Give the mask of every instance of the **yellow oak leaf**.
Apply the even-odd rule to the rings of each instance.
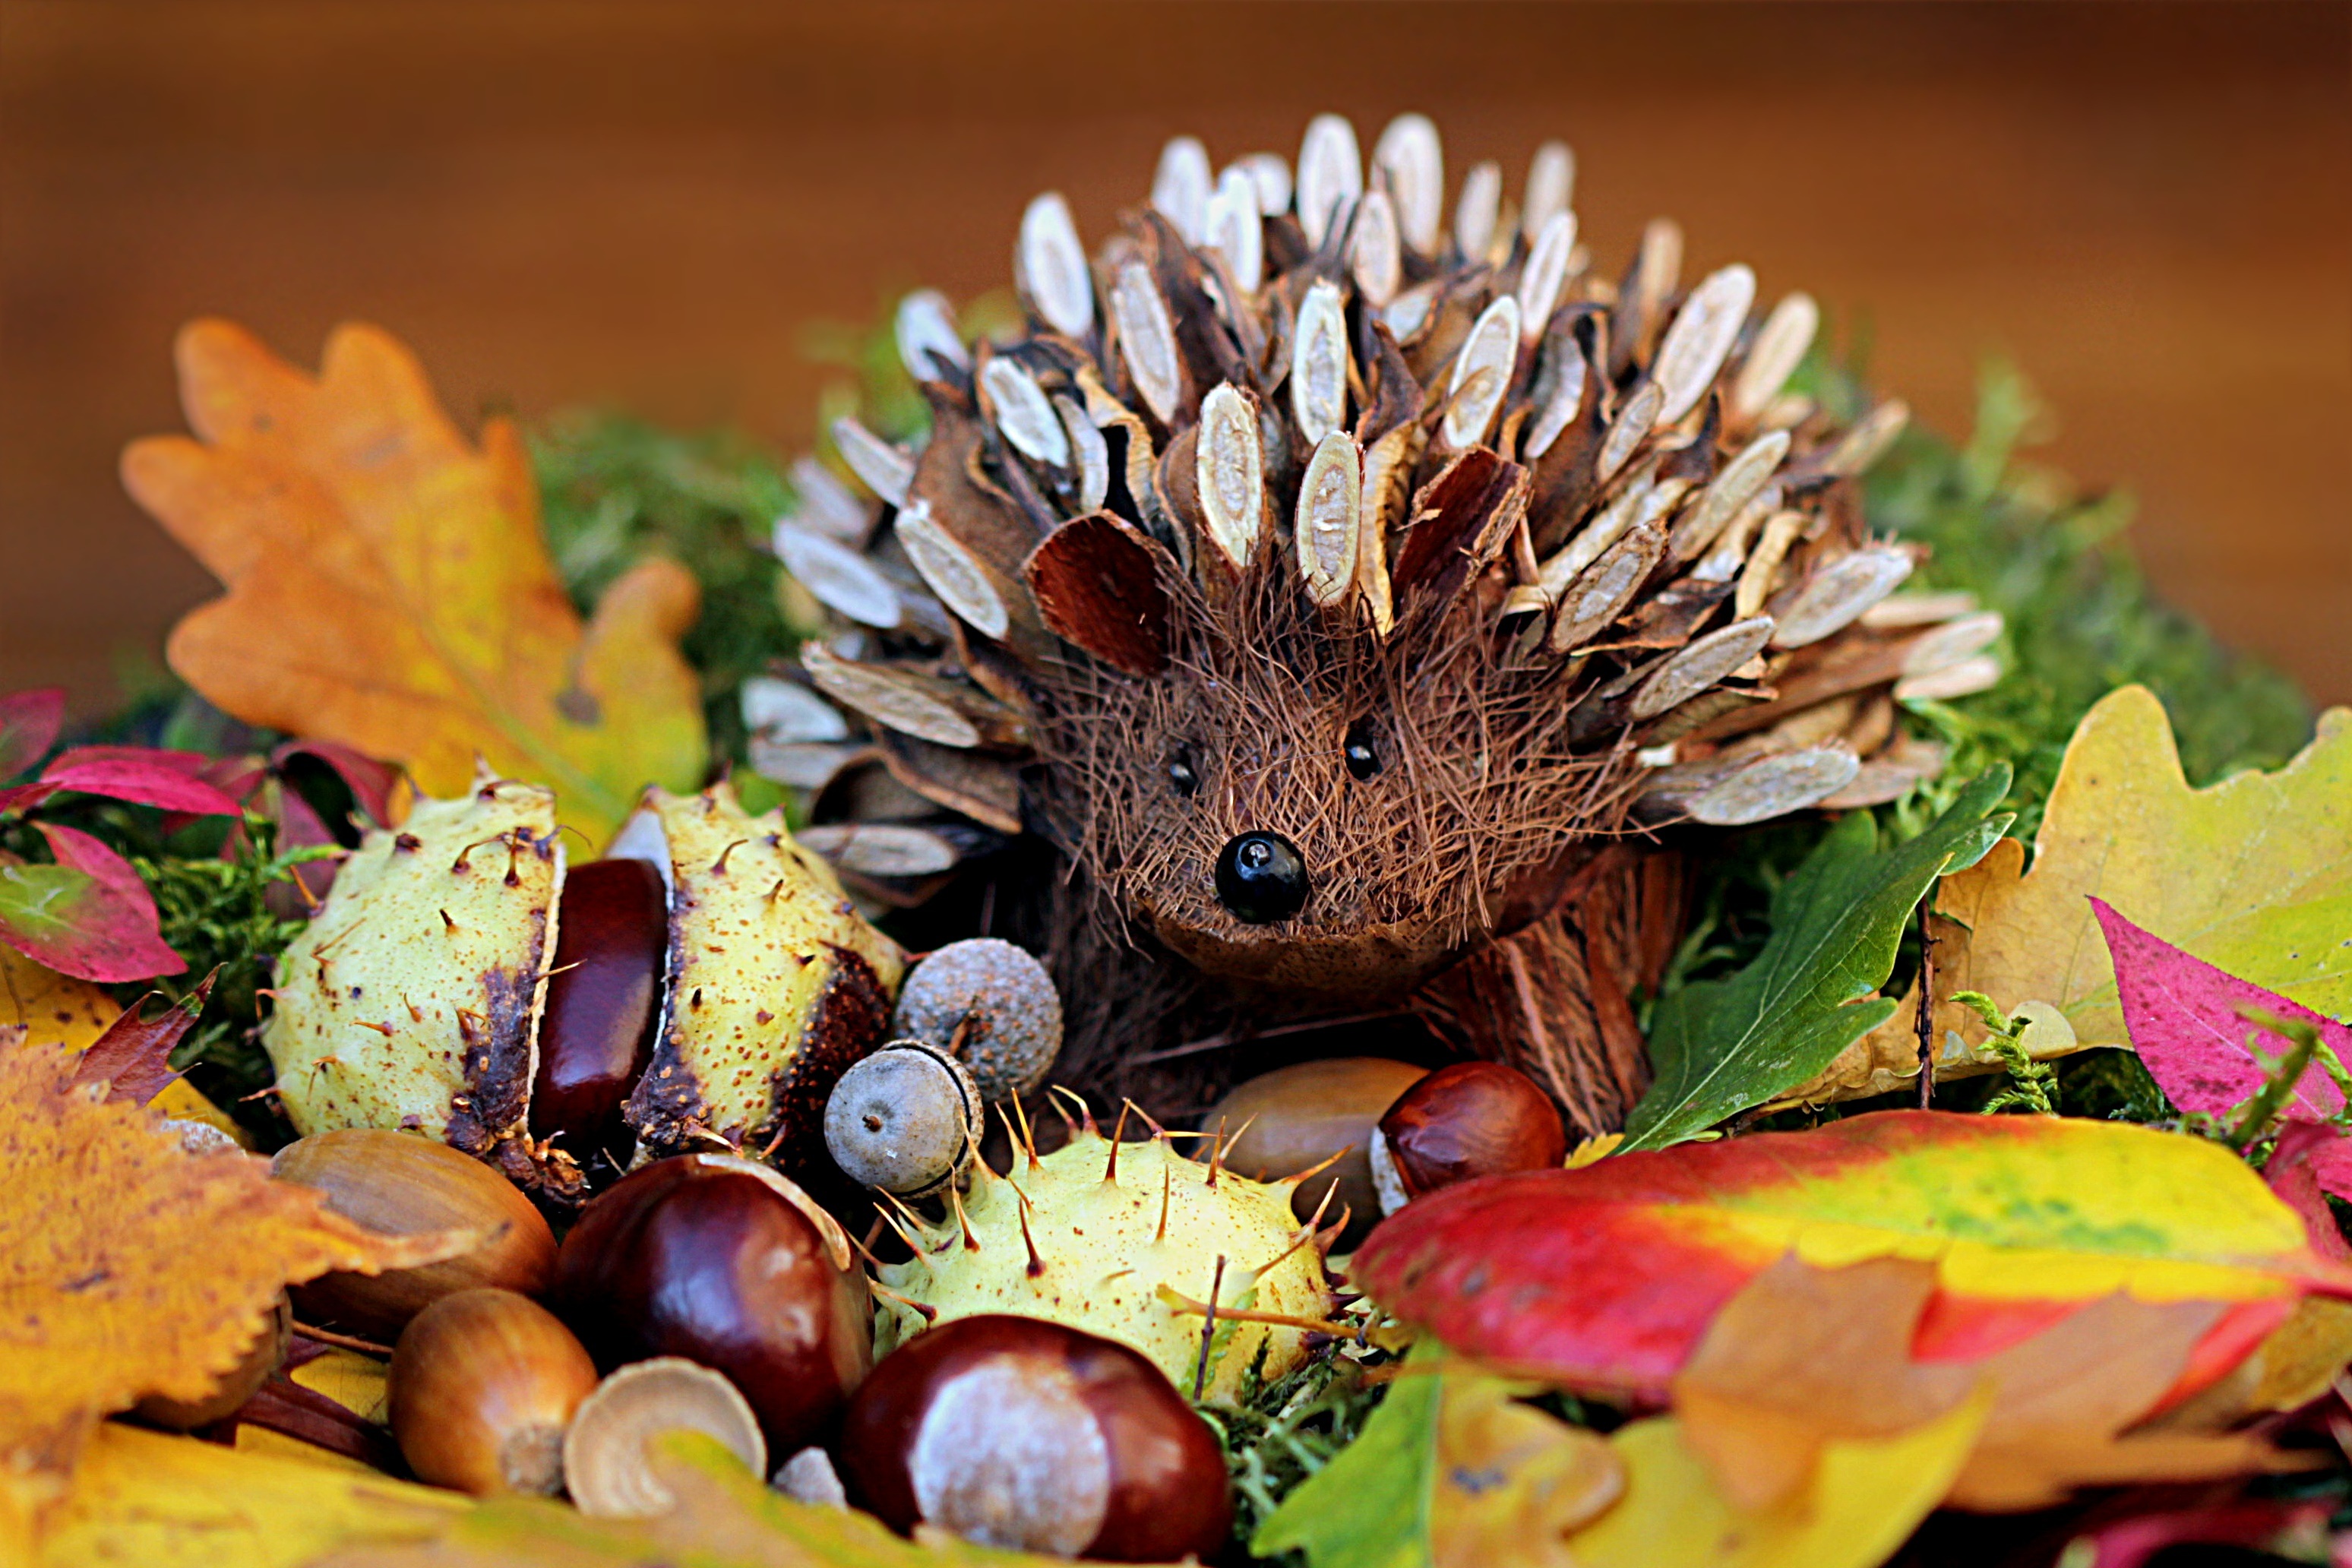
[[[1578,1560],[1565,1544],[1565,1535],[1616,1501],[1625,1487],[1623,1465],[1616,1450],[1601,1436],[1520,1402],[1514,1395],[1536,1390],[1486,1375],[1446,1376],[1440,1404],[1429,1514],[1429,1561],[1433,1568],[1578,1568]]]
[[[379,1475],[105,1423],[91,1436],[69,1494],[43,1534],[37,1561],[42,1568],[83,1568],[100,1563],[135,1564],[139,1568],[297,1568],[338,1547],[366,1542],[391,1542],[428,1539],[472,1505],[461,1495]]]
[[[121,460],[125,487],[228,591],[183,617],[167,645],[170,666],[214,704],[248,722],[334,741],[407,766],[424,793],[448,797],[468,788],[479,755],[496,771],[555,787],[564,819],[601,847],[648,783],[688,791],[700,784],[707,750],[696,676],[676,647],[698,609],[698,587],[677,563],[648,559],[613,584],[584,627],[557,575],[542,533],[535,484],[520,436],[507,420],[487,419],[477,448],[441,410],[415,356],[385,331],[350,324],[332,333],[316,380],[280,361],[247,331],[221,321],[197,321],[183,330],[177,347],[184,410],[197,438],[157,436],[131,443]]]
[[[27,1045],[0,1051],[0,1548],[30,1541],[42,1516],[65,1495],[77,1458],[98,1419],[152,1393],[184,1401],[202,1397],[247,1350],[260,1318],[285,1287],[331,1270],[377,1271],[458,1255],[482,1240],[473,1232],[392,1237],[364,1229],[331,1212],[318,1191],[270,1179],[267,1162],[234,1151],[192,1155],[163,1130],[152,1108],[103,1099],[104,1086],[74,1085],[75,1053],[52,1045]]]
[[[121,1011],[108,992],[94,984],[57,973],[5,944],[0,944],[0,1026],[23,1026],[26,1043],[57,1045],[79,1052],[97,1039]]]
[[[1990,1401],[1990,1391],[1981,1390],[1943,1415],[1888,1436],[1824,1440],[1808,1479],[1795,1493],[1765,1509],[1742,1510],[1718,1490],[1709,1468],[1688,1446],[1681,1421],[1670,1415],[1631,1423],[1610,1437],[1627,1468],[1626,1496],[1612,1509],[1569,1538],[1568,1548],[1579,1568],[1873,1568],[1891,1555],[1944,1497],[1971,1449]]]
[[[2352,1018],[2352,708],[2322,713],[2314,741],[2279,771],[2244,773],[2200,790],[2188,786],[2162,705],[2145,687],[2128,686],[2109,693],[2084,716],[2069,744],[2028,865],[2024,845],[2004,838],[1973,867],[1942,879],[1937,897],[1934,1035],[1938,1081],[2000,1069],[1977,1011],[1949,999],[1956,991],[1979,991],[2008,1014],[2032,1019],[2021,1043],[2035,1060],[2100,1047],[2129,1047],[2110,955],[2087,898],[2095,894],[2139,927],[2231,973],[2338,1019]],[[1823,1074],[1788,1094],[1787,1102],[1816,1103],[1889,1092],[1916,1079],[1916,984],[1891,1018],[1849,1047]]]

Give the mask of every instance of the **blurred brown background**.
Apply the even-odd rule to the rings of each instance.
[[[929,280],[961,297],[1003,284],[1020,205],[1047,185],[1066,190],[1090,237],[1145,189],[1161,141],[1194,130],[1219,160],[1262,146],[1291,153],[1312,110],[1348,111],[1366,142],[1406,107],[1440,120],[1452,172],[1496,155],[1517,181],[1536,142],[1560,133],[1577,148],[1582,232],[1613,271],[1647,216],[1678,216],[1696,269],[1746,258],[1769,295],[1801,285],[1874,333],[1876,374],[1944,430],[1964,433],[1980,356],[2013,353],[2063,416],[2053,461],[2143,497],[2137,546],[2157,582],[2233,641],[2288,666],[2323,700],[2352,698],[2352,10],[2342,4],[1255,5],[733,3],[730,0],[5,0],[0,6],[0,688],[64,679],[85,710],[109,700],[118,650],[146,647],[211,585],[119,492],[114,455],[131,436],[179,427],[169,361],[173,328],[196,312],[231,314],[306,364],[338,319],[373,318],[417,347],[457,412],[616,398],[673,421],[735,420],[786,448],[807,439],[824,369],[803,353],[811,321],[867,321],[898,288]]]

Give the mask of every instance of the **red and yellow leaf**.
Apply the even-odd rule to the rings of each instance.
[[[1822,1268],[1887,1256],[1932,1261],[1937,1280],[1915,1342],[1922,1360],[1973,1360],[2009,1347],[2116,1291],[2146,1302],[2207,1301],[2227,1308],[2190,1359],[2182,1392],[2221,1376],[2311,1291],[2352,1295],[2352,1268],[2315,1254],[2299,1218],[2223,1147],[2197,1139],[2117,1123],[1903,1111],[1855,1117],[1803,1132],[1761,1134],[1607,1159],[1578,1170],[1546,1170],[1468,1183],[1423,1197],[1383,1223],[1355,1257],[1354,1279],[1386,1309],[1469,1356],[1576,1388],[1664,1394],[1717,1311],[1755,1276],[1788,1253]]]

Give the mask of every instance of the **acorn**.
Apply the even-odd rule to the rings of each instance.
[[[534,1138],[562,1138],[578,1158],[593,1150],[624,1148],[628,1136],[621,1112],[653,1054],[668,934],[667,898],[658,869],[642,859],[606,859],[572,868],[560,894],[556,947],[541,1026],[529,1121]]]
[[[290,1339],[292,1323],[291,1304],[283,1292],[257,1326],[255,1341],[237,1364],[221,1376],[212,1392],[198,1400],[184,1401],[151,1394],[142,1398],[133,1408],[136,1415],[149,1424],[186,1432],[228,1416],[250,1398],[283,1362]]]
[[[1224,1459],[1217,1437],[1150,1359],[1115,1342],[1039,1319],[990,1313],[941,1323],[885,1358],[851,1402],[837,1450],[855,1500],[902,1533],[922,1522],[985,1545],[1111,1561],[1171,1561],[1188,1554],[1206,1559],[1227,1544],[1231,1519]]]
[[[844,1173],[861,1184],[908,1200],[928,1196],[941,1191],[967,1173],[985,1130],[983,1100],[970,1071],[960,1062],[922,1040],[896,1040],[849,1068],[836,1083],[825,1106],[824,1136],[829,1153]]]
[[[475,1251],[444,1262],[373,1275],[335,1272],[294,1288],[295,1305],[303,1321],[334,1324],[357,1333],[389,1340],[430,1302],[456,1291],[489,1286],[536,1297],[546,1290],[555,1264],[557,1246],[547,1222],[520,1190],[490,1166],[446,1144],[418,1134],[376,1129],[341,1129],[304,1137],[280,1150],[273,1159],[273,1176],[323,1190],[330,1208],[367,1228],[396,1236],[462,1228],[485,1231],[490,1238]]]
[[[1558,1109],[1529,1078],[1498,1062],[1473,1060],[1454,1063],[1428,1075],[1402,1094],[1381,1119],[1370,1152],[1370,1173],[1385,1215],[1431,1190],[1475,1177],[1560,1165],[1567,1156],[1567,1138]]]
[[[674,1496],[655,1476],[646,1444],[668,1432],[690,1429],[719,1440],[756,1475],[765,1472],[766,1450],[759,1421],[740,1392],[720,1373],[679,1357],[659,1357],[625,1365],[610,1374],[580,1404],[562,1445],[565,1488],[581,1512],[595,1517],[647,1517],[666,1512],[676,1504]]]
[[[822,1437],[872,1363],[871,1297],[846,1236],[836,1222],[793,1183],[768,1167],[732,1155],[690,1154],[651,1163],[591,1202],[564,1240],[557,1263],[552,1302],[604,1369],[654,1356],[684,1356],[725,1374],[751,1404],[773,1451],[789,1454]]]
[[[443,1296],[418,1313],[398,1337],[388,1370],[389,1420],[403,1456],[420,1479],[480,1496],[508,1492],[551,1495],[562,1487],[562,1442],[575,1411],[599,1381],[593,1362],[561,1321],[528,1298],[506,1289],[475,1289]]]
[[[1036,958],[1011,942],[992,938],[975,938],[945,944],[920,962],[907,979],[893,1018],[893,1036],[920,1039],[964,1062],[985,1101],[993,1102],[1035,1090],[1052,1068],[1062,1046],[1063,1018],[1060,998],[1050,974]]]
[[[1368,1232],[1382,1213],[1370,1174],[1370,1148],[1378,1121],[1405,1091],[1428,1074],[1422,1067],[1381,1058],[1333,1058],[1305,1062],[1260,1075],[1235,1087],[1200,1121],[1203,1132],[1228,1132],[1222,1152],[1226,1167],[1258,1181],[1287,1178],[1330,1162],[1323,1173],[1298,1184],[1291,1197],[1293,1212],[1305,1223],[1328,1193],[1332,1194],[1326,1218],[1349,1214],[1349,1225],[1336,1245],[1342,1247]]]

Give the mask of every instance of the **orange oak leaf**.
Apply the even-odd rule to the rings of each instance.
[[[686,791],[700,785],[707,749],[696,678],[676,645],[698,611],[698,589],[689,573],[670,560],[648,559],[614,584],[584,626],[567,596],[544,542],[534,481],[520,436],[507,420],[485,420],[478,447],[467,440],[440,407],[415,358],[390,334],[368,325],[342,325],[330,338],[317,379],[278,360],[248,331],[222,321],[196,321],[183,330],[176,347],[184,408],[196,439],[168,435],[132,442],[121,459],[126,489],[228,589],[180,621],[166,649],[172,668],[216,706],[248,722],[331,741],[406,765],[425,794],[452,796],[468,787],[479,755],[496,771],[555,787],[564,818],[600,846],[648,783]]]
[[[390,1237],[361,1227],[329,1210],[318,1191],[270,1179],[267,1162],[235,1152],[189,1154],[152,1108],[106,1098],[105,1084],[76,1085],[77,1054],[58,1045],[21,1043],[21,1026],[0,1029],[0,1557],[29,1537],[41,1514],[65,1494],[77,1458],[98,1419],[152,1393],[184,1401],[203,1397],[249,1347],[260,1319],[284,1287],[333,1270],[379,1271],[450,1258],[480,1243],[473,1231]]]

